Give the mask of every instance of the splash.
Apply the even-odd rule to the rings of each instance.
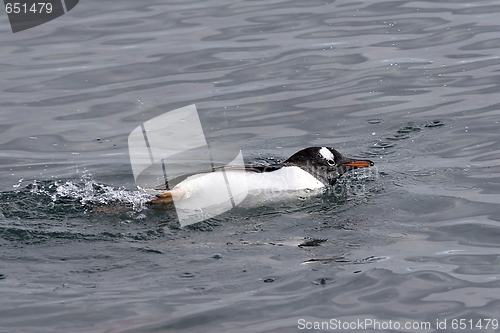
[[[35,180],[31,185],[30,192],[35,195],[46,195],[51,197],[53,203],[65,199],[69,199],[77,201],[84,205],[90,205],[94,204],[103,205],[118,203],[127,205],[131,205],[134,211],[138,212],[146,209],[146,203],[152,200],[153,196],[144,189],[138,187],[138,190],[128,190],[123,187],[117,188],[107,185],[99,183],[92,179],[90,174],[84,174],[79,181],[66,181],[62,182],[58,181],[49,183],[40,183]]]

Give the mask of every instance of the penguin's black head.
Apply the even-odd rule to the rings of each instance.
[[[285,166],[297,166],[311,174],[326,185],[332,185],[345,173],[351,170],[359,168],[369,167],[374,165],[373,161],[365,160],[358,160],[345,157],[340,153],[331,147],[311,147],[301,150],[293,155],[282,164]]]

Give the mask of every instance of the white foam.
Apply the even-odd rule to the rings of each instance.
[[[147,208],[146,203],[155,197],[145,190],[141,189],[134,191],[123,188],[116,188],[98,183],[87,176],[83,176],[81,182],[66,181],[65,183],[55,183],[56,187],[55,193],[51,194],[43,187],[39,188],[36,185],[31,191],[36,194],[44,194],[51,195],[53,202],[65,198],[70,198],[80,201],[82,205],[91,204],[109,204],[115,202],[119,202],[132,205],[134,211],[141,211]],[[53,187],[50,184],[49,188]]]

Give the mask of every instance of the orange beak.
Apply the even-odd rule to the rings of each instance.
[[[369,167],[374,165],[374,163],[370,161],[351,161],[353,162],[345,163],[342,165],[356,167],[358,168]]]

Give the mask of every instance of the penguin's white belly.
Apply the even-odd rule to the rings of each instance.
[[[247,175],[248,186],[249,192],[258,191],[264,191],[268,190],[275,191],[293,191],[309,189],[315,189],[324,187],[324,184],[322,183],[310,174],[298,167],[294,166],[290,167],[284,167],[273,172],[257,173],[249,172]]]
[[[275,197],[275,198],[280,196],[289,197],[291,193],[296,192],[300,194],[302,190],[323,188],[324,184],[310,174],[298,167],[292,166],[290,167],[284,167],[275,171],[261,173],[227,169],[223,173],[221,171],[191,176],[174,187],[174,190],[180,190],[183,194],[182,198],[175,202],[176,206],[183,207],[183,200],[187,206],[199,205],[201,207],[221,204],[233,197],[236,204],[242,200],[248,195],[252,196]]]

